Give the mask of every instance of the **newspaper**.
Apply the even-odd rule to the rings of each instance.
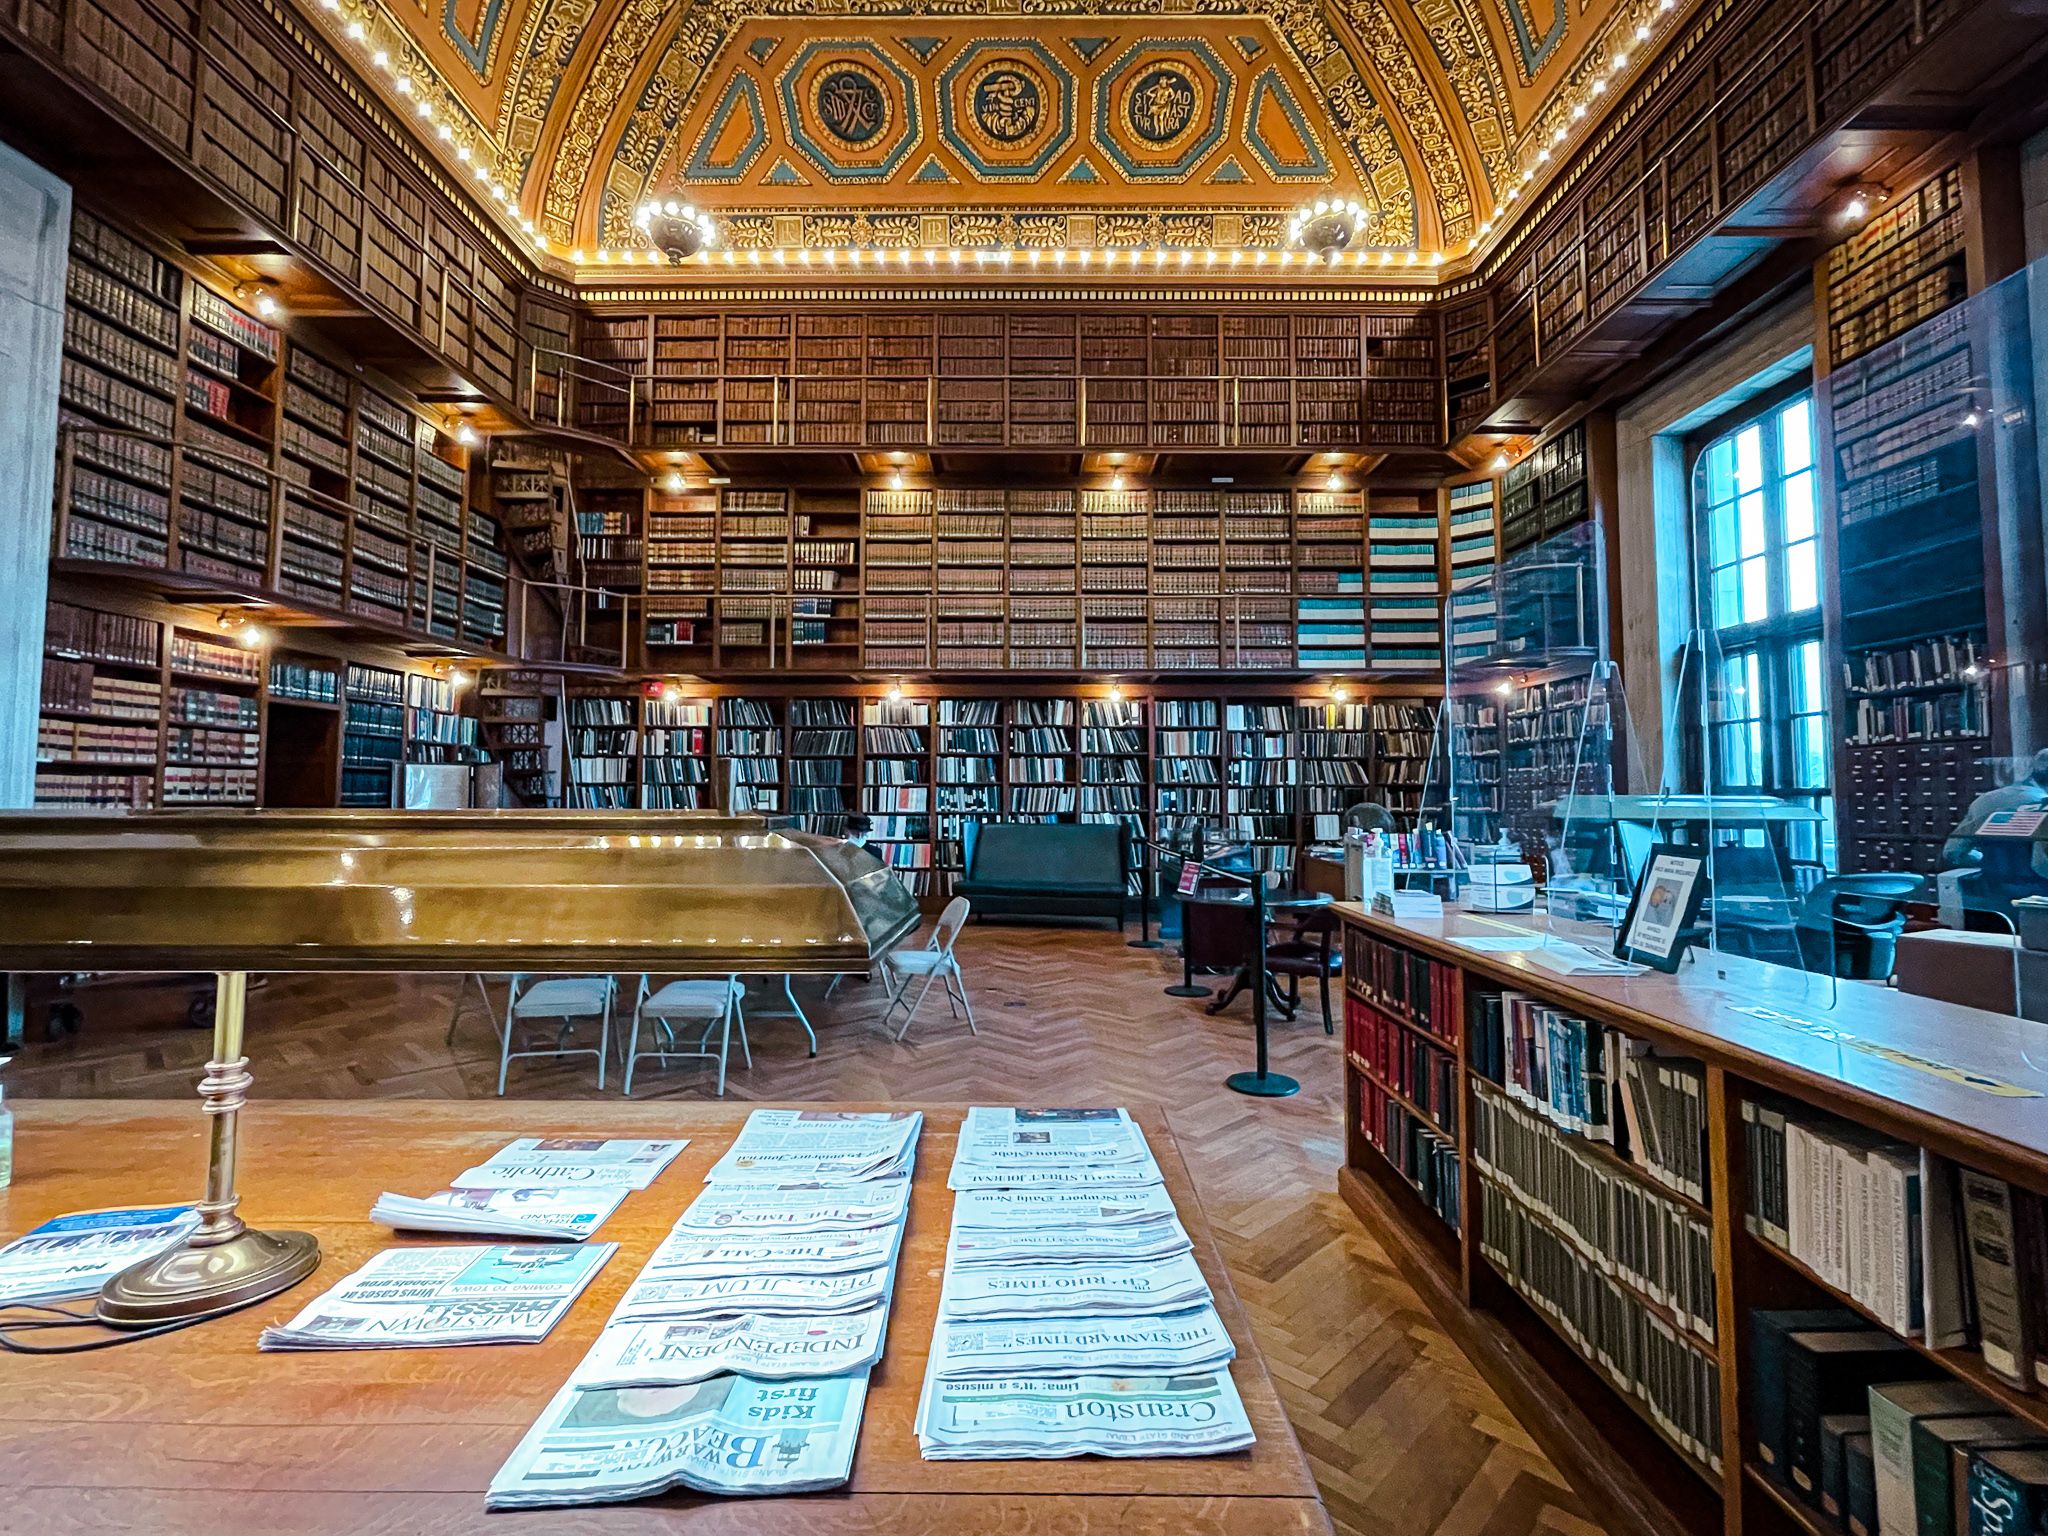
[[[625,1185],[562,1187],[449,1188],[419,1199],[389,1192],[380,1194],[369,1212],[372,1220],[400,1230],[557,1239],[580,1241],[587,1239],[631,1192]]]
[[[934,1333],[930,1371],[935,1378],[951,1378],[1014,1374],[1020,1371],[1125,1375],[1180,1373],[1220,1368],[1235,1356],[1235,1347],[1213,1306],[1205,1305],[1179,1312],[1123,1318],[1063,1316],[1023,1321],[941,1321]]]
[[[1151,1157],[1141,1132],[1124,1109],[1041,1109],[976,1107],[970,1109],[957,1137],[956,1160],[986,1166],[1043,1167],[1097,1166],[1144,1162]]]
[[[614,1314],[614,1321],[653,1321],[753,1314],[774,1315],[830,1314],[860,1311],[888,1300],[892,1271],[887,1267],[840,1275],[745,1275],[692,1279],[664,1279],[642,1274],[626,1292]]]
[[[687,1139],[653,1140],[528,1137],[515,1140],[478,1167],[467,1170],[451,1183],[463,1189],[614,1185],[637,1191],[645,1189],[688,1144]]]
[[[808,1234],[769,1233],[764,1235],[671,1233],[652,1254],[643,1273],[644,1278],[673,1279],[775,1275],[828,1275],[873,1269],[893,1263],[901,1231],[898,1225],[857,1231]]]
[[[1176,1217],[1170,1215],[1155,1221],[1103,1227],[1058,1226],[954,1230],[948,1248],[953,1261],[964,1264],[987,1264],[1020,1262],[1072,1265],[1139,1261],[1169,1257],[1191,1251],[1192,1241]]]
[[[676,1223],[675,1231],[703,1233],[819,1232],[862,1229],[902,1223],[907,1212],[911,1181],[906,1177],[846,1185],[814,1183],[708,1185]]]
[[[128,1268],[179,1245],[199,1223],[199,1215],[190,1205],[80,1212],[52,1218],[0,1249],[0,1305],[42,1304],[96,1295],[108,1279]]]
[[[887,1306],[878,1304],[856,1313],[782,1317],[755,1315],[730,1318],[607,1326],[571,1378],[571,1384],[582,1390],[682,1385],[728,1373],[766,1380],[845,1375],[872,1365],[880,1359],[886,1330]]]
[[[575,1247],[553,1245],[443,1246],[390,1249],[378,1254],[283,1325],[263,1329],[258,1346],[266,1350],[406,1347],[538,1342],[546,1336],[618,1246],[611,1242]]]
[[[948,1176],[948,1188],[957,1192],[1028,1189],[1098,1194],[1139,1190],[1163,1184],[1163,1177],[1157,1165],[1148,1155],[1144,1162],[1102,1167],[1042,1168],[1025,1169],[1009,1166],[987,1166],[954,1161]]]
[[[754,1110],[737,1139],[705,1177],[708,1184],[848,1183],[907,1176],[923,1117],[916,1111],[857,1112],[822,1110]]]
[[[1165,1260],[1087,1265],[1018,1264],[979,1266],[949,1262],[943,1278],[938,1315],[945,1319],[1027,1318],[1071,1314],[1123,1315],[1172,1311],[1211,1301],[1211,1291],[1191,1255],[1185,1253]]]
[[[952,1219],[954,1232],[984,1229],[1008,1229],[1035,1226],[1083,1226],[1098,1228],[1151,1221],[1176,1214],[1172,1198],[1161,1185],[1127,1189],[1098,1189],[1090,1183],[1074,1189],[991,1189],[962,1191],[955,1200]]]
[[[1252,1445],[1254,1434],[1227,1370],[1170,1376],[1032,1375],[953,1380],[928,1377],[918,1411],[917,1428],[925,1459],[1059,1458],[1086,1454],[1148,1457],[1218,1454]]]
[[[743,1376],[719,1376],[693,1386],[584,1391],[570,1384],[557,1393],[489,1486],[488,1509],[533,1508],[631,1500],[681,1487],[712,1494],[794,1494],[836,1487],[847,1480],[859,1429],[868,1373],[864,1370],[844,1376],[796,1382],[762,1382]]]

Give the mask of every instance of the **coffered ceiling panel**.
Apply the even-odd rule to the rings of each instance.
[[[1676,7],[1672,0],[870,0],[320,0],[318,13],[382,68],[383,84],[429,122],[457,167],[470,169],[556,255],[633,247],[632,211],[649,196],[689,200],[715,214],[724,244],[743,250],[977,246],[1056,250],[1135,246],[1277,248],[1293,207],[1324,192],[1356,197],[1374,212],[1368,243],[1395,252],[1459,252],[1487,229],[1535,162],[1581,121],[1630,40]]]

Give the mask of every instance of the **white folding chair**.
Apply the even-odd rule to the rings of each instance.
[[[615,978],[607,976],[549,978],[536,981],[521,973],[512,977],[501,1035],[501,1062],[497,1094],[504,1096],[510,1060],[517,1058],[592,1055],[598,1059],[598,1088],[604,1088],[608,1052],[610,1047],[609,1029],[616,990]],[[554,1020],[558,1026],[554,1046],[513,1050],[514,1037],[523,1022]],[[596,1048],[567,1046],[567,1042],[580,1020],[599,1019],[600,1036]]]
[[[921,976],[925,980],[894,1039],[904,1039],[934,982],[944,982],[949,1011],[957,1019],[963,1012],[971,1033],[979,1035],[965,991],[964,978],[954,953],[955,940],[970,911],[969,899],[957,895],[945,906],[926,949],[893,951],[883,957],[882,966],[889,999],[881,1020],[886,1027],[896,1008],[907,1000],[912,981]]]
[[[485,1013],[496,1029],[500,1023],[491,1001],[484,977],[477,973],[468,973],[458,983],[444,1044],[453,1045],[467,1001],[470,987],[475,986]]]
[[[751,1054],[746,1032],[743,1007],[744,988],[736,973],[723,979],[703,978],[672,981],[653,991],[650,976],[641,975],[629,1040],[623,1090],[630,1097],[638,1060],[644,1055],[663,1061],[685,1058],[712,1059],[718,1061],[717,1096],[724,1096],[729,1048],[736,1023],[745,1064],[751,1069]],[[686,1050],[674,1046],[677,1024],[702,1023],[696,1049]],[[642,1024],[651,1021],[657,1033],[657,1049],[642,1051],[640,1047]],[[720,1031],[720,1044],[715,1051],[708,1047],[709,1036],[715,1028]]]

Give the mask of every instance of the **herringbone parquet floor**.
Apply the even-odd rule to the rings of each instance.
[[[1340,1047],[1311,1020],[1276,1026],[1275,1068],[1302,1079],[1298,1098],[1256,1101],[1225,1090],[1222,1077],[1252,1064],[1247,1002],[1220,1019],[1159,989],[1178,976],[1165,953],[1133,951],[1104,930],[970,925],[959,946],[981,1035],[948,1018],[935,991],[909,1041],[897,1045],[876,1026],[880,989],[848,984],[828,1003],[818,982],[798,984],[822,1040],[818,1059],[808,1060],[794,1022],[755,1017],[753,1069],[734,1067],[728,1095],[743,1100],[987,1102],[1159,1102],[1167,1107],[1263,1350],[1340,1531],[1358,1536],[1599,1536],[1578,1501],[1333,1192],[1341,1156]],[[251,993],[250,1049],[258,1097],[486,1098],[496,1088],[496,1039],[473,994],[452,1049],[443,1042],[454,986],[444,978],[279,978]],[[126,986],[83,993],[86,1023],[77,1038],[29,1046],[9,1072],[14,1097],[162,1097],[188,1094],[207,1055],[208,1034],[182,1026],[185,990]],[[514,1063],[511,1094],[555,1099],[597,1095],[589,1058],[564,1064]],[[709,1070],[694,1062],[643,1074],[635,1097],[707,1098]]]

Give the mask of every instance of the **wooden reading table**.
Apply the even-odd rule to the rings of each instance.
[[[153,1339],[77,1355],[0,1360],[0,1528],[52,1536],[119,1531],[214,1536],[449,1536],[453,1533],[600,1533],[605,1536],[908,1532],[972,1536],[1164,1532],[1262,1536],[1331,1531],[1307,1465],[1277,1398],[1163,1112],[1134,1105],[1239,1354],[1230,1369],[1258,1438],[1245,1453],[1185,1459],[923,1462],[912,1425],[931,1337],[953,1199],[945,1186],[962,1109],[927,1106],[884,1358],[874,1370],[850,1483],[837,1492],[786,1498],[718,1499],[679,1495],[630,1504],[486,1514],[483,1491],[742,1126],[748,1105],[527,1103],[256,1103],[241,1118],[243,1208],[255,1223],[314,1232],[325,1256],[311,1279],[247,1310]],[[691,1143],[650,1189],[630,1195],[597,1236],[621,1247],[545,1342],[529,1345],[262,1354],[255,1345],[261,1326],[282,1322],[385,1246],[465,1239],[397,1236],[366,1217],[380,1190],[426,1194],[517,1135],[687,1136]],[[191,1169],[204,1159],[206,1127],[184,1102],[72,1101],[19,1106],[14,1187],[0,1192],[0,1231],[9,1237],[64,1211],[188,1200]]]

